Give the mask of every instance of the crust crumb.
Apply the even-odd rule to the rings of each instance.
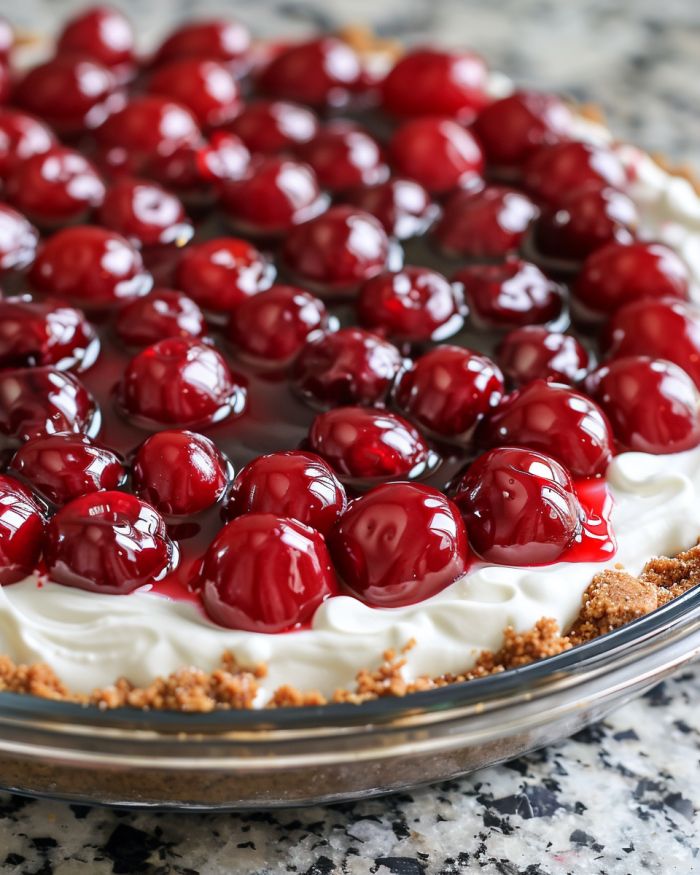
[[[663,154],[654,152],[649,155],[655,163],[665,171],[671,175],[681,177],[689,182],[697,193],[700,194],[700,177],[694,167],[686,163],[680,164],[676,164],[670,160]]]
[[[336,33],[337,37],[347,43],[361,56],[381,56],[389,63],[394,61],[404,54],[405,48],[400,41],[393,39],[380,37],[369,27],[354,24],[341,27]]]
[[[608,569],[596,575],[584,594],[580,614],[569,633],[570,639],[577,644],[613,630],[655,609],[658,605],[657,588],[651,583],[620,570]]]
[[[607,120],[604,112],[601,106],[593,103],[577,104],[574,107],[577,114],[589,121],[605,126],[607,126]]]

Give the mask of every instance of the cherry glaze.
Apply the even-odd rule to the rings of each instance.
[[[0,179],[6,180],[16,165],[34,155],[46,152],[56,144],[55,136],[48,126],[38,119],[28,114],[10,107],[0,107]]]
[[[227,125],[227,129],[237,135],[252,153],[272,154],[285,151],[290,153],[297,146],[307,142],[315,136],[319,128],[318,119],[312,111],[302,105],[286,101],[264,100],[256,100],[245,105],[234,119]]]
[[[38,568],[43,543],[44,527],[44,516],[27,488],[12,477],[0,473],[0,586],[20,581]]]
[[[618,156],[610,148],[575,141],[541,146],[534,150],[527,159],[523,168],[523,185],[537,200],[556,206],[570,193],[581,188],[600,188],[606,186],[615,189],[624,189],[627,182],[626,172]]]
[[[539,326],[526,326],[511,331],[503,337],[496,350],[496,360],[509,381],[516,387],[538,379],[574,385],[584,378],[589,368],[590,362],[589,353],[577,338]]]
[[[34,261],[39,240],[39,235],[36,229],[22,214],[5,204],[0,204],[0,273],[26,270]]]
[[[344,201],[375,216],[381,223],[388,234],[402,240],[415,236],[425,231],[437,215],[438,210],[426,189],[414,180],[393,177],[385,182],[376,185],[356,187],[345,192],[343,196]]]
[[[157,68],[148,81],[148,93],[163,96],[188,108],[203,128],[210,128],[224,125],[232,120],[240,109],[242,103],[238,85],[235,78],[225,64],[209,58],[187,57],[171,61]]]
[[[178,291],[164,288],[156,288],[146,296],[135,300],[121,307],[116,315],[114,325],[116,333],[125,344],[136,347],[147,346],[171,337],[202,337],[206,331],[206,325],[203,313],[197,304],[190,298]]]

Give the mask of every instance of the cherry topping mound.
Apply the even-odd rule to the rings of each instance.
[[[150,346],[132,358],[127,366],[117,392],[119,404],[145,426],[164,425],[190,427],[206,425],[243,412],[246,402],[246,392],[241,378],[232,373],[222,355],[210,345],[193,338],[169,338]]]
[[[542,146],[534,150],[524,164],[523,173],[523,186],[539,201],[556,206],[570,193],[582,188],[601,188],[606,186],[616,189],[624,189],[627,182],[626,172],[618,156],[608,147],[575,141]]]
[[[365,480],[376,478],[408,478],[422,473],[429,461],[429,447],[420,434],[408,421],[393,413],[360,407],[338,407],[317,415],[309,430],[309,447],[326,460],[342,478]]]
[[[561,318],[564,312],[564,294],[561,286],[549,278],[534,264],[512,257],[499,264],[477,264],[465,267],[456,273],[453,278],[456,288],[461,289],[468,305],[470,318],[476,327],[488,327],[496,329],[508,329],[524,325],[553,323]]]
[[[574,477],[590,477],[603,475],[612,457],[613,447],[613,435],[609,421],[598,405],[588,397],[564,385],[535,380],[506,397],[492,413],[483,420],[479,427],[477,438],[482,446],[491,448],[506,445],[518,446],[547,454],[566,466]]]
[[[631,356],[614,360],[604,365],[590,375],[585,382],[586,391],[602,408],[611,422],[616,441],[620,449],[656,454],[665,454],[684,451],[700,444],[700,394],[692,379],[680,367],[667,361],[641,356]]]
[[[92,327],[87,321],[81,311],[55,301],[32,302],[27,296],[0,300],[0,367],[10,367],[40,365],[53,365],[62,370],[77,367],[87,368],[94,362],[99,350],[99,342]]]
[[[222,496],[228,484],[228,468],[226,460],[209,437],[189,431],[175,430],[165,430],[149,436],[138,449],[132,464],[132,480],[135,493],[148,502],[165,516],[186,516],[198,513],[214,505]]]
[[[423,186],[413,180],[394,177],[377,185],[356,187],[344,193],[343,199],[354,206],[375,216],[381,223],[388,234],[400,240],[407,239],[423,233],[437,216],[439,210]]]
[[[175,277],[176,285],[204,309],[216,313],[227,313],[243,300],[269,287],[272,281],[273,269],[265,257],[250,243],[242,239],[230,237],[220,237],[192,245],[185,249],[178,264]]]
[[[286,101],[257,100],[247,104],[226,127],[238,136],[252,153],[274,154],[280,152],[293,152],[295,147],[312,139],[318,131],[319,125],[316,115],[306,107]]]
[[[148,92],[166,97],[188,108],[203,128],[222,126],[233,119],[241,107],[241,99],[237,82],[227,66],[220,62],[206,58],[189,57],[173,60],[155,70],[148,83]]]
[[[276,364],[289,361],[304,345],[309,335],[322,330],[328,326],[328,316],[325,306],[321,300],[295,286],[275,285],[269,289],[240,303],[232,313],[228,329],[228,336],[235,346],[237,351],[260,361]]]
[[[421,116],[435,114],[458,118],[461,122],[468,122],[488,103],[487,88],[487,67],[482,58],[470,51],[450,51],[422,48],[409,52],[399,59],[384,80],[382,87],[382,100],[384,108],[390,113],[397,116]]]
[[[496,351],[496,359],[507,379],[515,386],[524,385],[536,379],[575,385],[584,378],[590,366],[590,356],[578,339],[570,335],[552,331],[540,326],[525,326],[511,331],[503,337]]]
[[[57,40],[57,53],[62,54],[76,54],[91,58],[112,69],[119,80],[131,78],[135,64],[135,38],[131,24],[125,15],[113,7],[98,5],[89,8],[67,21]]]
[[[19,448],[12,459],[10,466],[11,473],[30,485],[48,502],[59,507],[85,494],[102,490],[114,490],[122,486],[126,478],[126,472],[119,455],[92,441],[86,435],[73,433],[56,433],[32,439]]]
[[[39,237],[38,232],[26,218],[6,204],[0,204],[0,272],[4,273],[13,270],[21,271],[29,267],[35,259]]]
[[[389,175],[389,169],[383,158],[382,150],[376,140],[368,133],[353,123],[344,121],[333,121],[321,130],[308,142],[297,147],[297,154],[313,168],[322,187],[333,193],[341,192],[355,186],[377,184],[385,181]]]
[[[612,242],[593,251],[584,262],[572,290],[576,300],[594,314],[610,315],[624,305],[645,298],[660,298],[665,297],[685,299],[689,295],[690,278],[687,266],[675,252],[663,244],[640,242],[629,244]]]
[[[152,285],[152,277],[145,271],[139,251],[123,237],[115,232],[95,226],[81,225],[62,229],[51,236],[42,246],[29,274],[33,287],[43,294],[64,298],[90,310],[104,309],[121,302],[137,298],[148,293]]]
[[[350,405],[379,406],[383,405],[391,385],[401,366],[402,361],[400,353],[394,345],[377,335],[359,328],[349,327],[309,339],[294,362],[291,373],[291,380],[296,389],[314,405],[327,406]]]
[[[397,174],[416,180],[433,194],[443,194],[457,187],[464,187],[479,180],[484,168],[484,159],[480,148],[472,134],[455,121],[437,116],[427,116],[410,120],[402,124],[394,133],[389,144],[389,153],[392,166]]]
[[[338,205],[331,208],[323,214],[293,229],[288,235],[282,247],[282,258],[286,266],[298,281],[316,291],[331,294],[349,293],[355,290],[360,283],[384,270],[389,256],[389,242],[386,232],[378,220],[368,213],[351,207]]]
[[[232,19],[204,19],[183,24],[170,33],[159,47],[155,59],[156,64],[162,64],[169,61],[182,58],[207,58],[227,63],[233,70],[246,69],[246,56],[251,46],[251,36],[245,25]]]
[[[583,511],[575,494],[569,473],[554,459],[540,453],[521,448],[499,447],[478,457],[459,481],[454,498],[464,520],[471,548],[487,562],[519,566],[542,565],[556,562],[581,534]]]
[[[242,469],[234,481],[227,506],[227,513],[230,519],[250,513],[271,513],[296,520],[309,526],[325,535],[345,511],[347,502],[344,488],[327,463],[316,454],[300,451],[285,451],[257,457]]]
[[[177,551],[168,536],[164,521],[154,509],[133,495],[115,491],[92,492],[75,499],[60,509],[48,524],[45,538],[44,559],[49,577],[58,583],[97,593],[124,595],[138,588],[161,580],[177,564]]]
[[[504,390],[503,376],[495,363],[485,356],[464,348],[445,345],[429,351],[416,360],[401,376],[396,386],[395,399],[403,414],[437,435],[453,438],[460,436],[468,436],[481,417],[501,400]]]
[[[468,567],[469,553],[464,525],[457,508],[444,494],[428,486],[404,483],[390,483],[379,486],[352,502],[328,538],[329,547],[340,578],[346,587],[361,600],[375,607],[397,607],[416,603],[435,595],[463,575]]]
[[[143,179],[121,178],[111,183],[96,217],[101,225],[119,233],[137,246],[185,245],[193,237],[194,229],[179,198],[155,182]]]
[[[84,433],[93,436],[99,427],[100,421],[93,398],[79,380],[69,373],[47,366],[0,371],[0,442],[7,442],[13,445],[27,441],[35,437],[64,432]]]
[[[172,337],[202,337],[206,331],[206,324],[202,311],[194,301],[182,293],[173,289],[157,288],[144,297],[136,299],[120,308],[116,316],[114,325],[116,333],[125,344],[132,346],[147,346]]]
[[[43,544],[44,524],[43,514],[27,489],[14,478],[0,474],[0,585],[15,583],[37,570]]]
[[[269,513],[250,513],[232,520],[221,531],[207,551],[203,561],[201,597],[205,610],[216,623],[225,627],[255,632],[274,633],[288,630],[310,621],[317,608],[329,597],[337,594],[337,583],[329,555],[322,535],[300,522]]]
[[[45,153],[56,144],[55,136],[48,126],[31,115],[9,107],[0,107],[0,179],[6,180],[14,168],[20,163],[37,154]]]
[[[517,251],[530,224],[538,216],[538,209],[526,195],[514,189],[503,186],[489,186],[477,191],[458,191],[451,195],[444,207],[441,219],[434,230],[434,237],[441,251],[448,255],[477,259],[499,259]]]
[[[399,341],[413,342],[443,340],[462,328],[463,320],[453,288],[442,274],[424,267],[408,266],[396,273],[384,273],[372,278],[363,284],[357,302],[357,312],[360,323],[364,326]]]

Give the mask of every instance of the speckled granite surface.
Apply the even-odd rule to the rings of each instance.
[[[455,875],[472,871],[491,875],[626,875],[700,872],[700,669],[682,674],[565,743],[458,781],[394,797],[340,806],[267,813],[186,816],[114,812],[0,795],[0,873],[74,875],[112,873],[232,875],[296,872],[305,875]],[[561,89],[604,106],[617,133],[647,147],[700,165],[697,64],[700,53],[700,5],[694,0],[623,0],[558,3],[554,0],[516,0],[487,4],[480,0],[287,0],[229,3],[262,34],[362,20],[407,39],[431,38],[478,47],[494,65],[523,82]],[[163,23],[190,14],[192,8],[222,11],[226,3],[193,3],[182,0],[133,0],[122,4],[133,11],[145,43],[163,30]],[[33,30],[50,30],[53,22],[81,3],[57,0],[0,0],[0,13]]]

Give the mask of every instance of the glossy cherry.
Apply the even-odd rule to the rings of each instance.
[[[503,337],[496,351],[496,359],[507,379],[515,386],[524,385],[536,379],[542,379],[553,382],[572,384],[579,383],[587,373],[590,362],[589,354],[577,338],[563,333],[551,331],[542,326],[527,326],[514,329]]]
[[[321,331],[328,326],[328,315],[323,301],[297,287],[282,285],[274,285],[269,289],[243,301],[232,312],[228,328],[228,336],[238,352],[264,362],[279,363],[289,361],[304,345],[308,336],[313,332]]]
[[[326,460],[342,478],[370,479],[375,478],[407,478],[427,462],[429,454],[428,446],[420,434],[408,421],[393,413],[362,407],[337,407],[316,416],[309,431],[309,447]]]
[[[21,214],[6,204],[0,204],[0,273],[15,270],[24,270],[31,265],[35,257],[39,238],[38,230]]]
[[[229,313],[238,303],[270,286],[273,274],[272,266],[254,245],[242,239],[231,237],[219,237],[189,246],[184,250],[176,270],[175,279],[176,286],[183,291],[204,309],[217,313]]]
[[[27,483],[47,501],[54,505],[61,506],[85,494],[102,490],[113,490],[119,488],[126,480],[126,471],[119,456],[110,450],[93,442],[83,434],[69,433],[58,433],[35,438],[24,444],[17,450],[10,464],[11,473]]]
[[[320,216],[293,229],[288,235],[282,247],[282,257],[285,264],[299,282],[316,290],[330,294],[354,291],[362,281],[378,274],[385,268],[389,254],[389,240],[383,227],[375,217],[361,210],[346,206],[334,206]]]
[[[613,447],[613,435],[609,421],[598,405],[588,397],[564,385],[536,380],[507,396],[493,412],[481,422],[477,437],[482,446],[489,447],[508,445],[523,447],[547,454],[566,466],[574,477],[589,477],[603,475],[612,457]]]
[[[306,162],[313,168],[322,187],[333,193],[341,192],[357,185],[374,185],[385,181],[389,175],[389,169],[384,160],[382,150],[377,141],[367,132],[352,122],[335,120],[322,129],[308,142],[297,147],[296,151],[300,158]]]
[[[375,488],[363,496],[351,502],[347,510],[328,538],[329,547],[339,576],[346,587],[361,600],[373,606],[387,608],[417,603],[437,594],[464,574],[469,565],[469,552],[464,525],[456,507],[444,494],[428,486],[405,483],[389,483]]]
[[[556,143],[567,139],[573,124],[572,112],[557,95],[528,90],[520,90],[490,104],[481,110],[473,125],[473,129],[484,151],[488,164],[501,168],[520,167],[528,156],[539,146]]]
[[[28,114],[10,107],[0,107],[0,179],[6,180],[14,168],[18,164],[37,154],[45,153],[56,144],[55,136],[48,126],[38,119]]]
[[[620,159],[609,147],[575,141],[540,146],[528,156],[523,168],[523,184],[536,200],[551,204],[555,207],[571,192],[584,187],[600,188],[606,186],[622,190],[627,182],[627,175]]]
[[[395,346],[380,336],[356,327],[346,327],[336,332],[328,333],[309,339],[294,362],[291,373],[291,380],[296,389],[314,405],[327,406],[349,405],[382,406],[401,364],[401,355]]]
[[[319,128],[319,123],[315,114],[309,108],[287,101],[257,100],[245,105],[226,128],[238,136],[252,153],[272,154],[285,151],[290,152],[297,146],[307,142],[315,136]]]
[[[328,464],[316,454],[295,450],[259,456],[242,469],[234,481],[227,504],[227,515],[231,518],[250,513],[272,513],[276,515],[294,519],[309,526],[325,535],[345,511],[347,504],[345,490]]]
[[[470,121],[489,101],[486,90],[488,70],[483,59],[474,53],[466,51],[450,51],[427,48],[418,48],[404,54],[396,63],[382,84],[382,100],[384,108],[390,113],[397,116],[421,116],[435,114],[458,118],[464,122]]]
[[[158,184],[149,180],[124,177],[114,181],[109,185],[103,202],[97,213],[97,219],[101,225],[119,233],[138,246],[161,246],[166,245],[183,246],[193,237],[194,229],[179,198]]]
[[[318,607],[329,597],[337,594],[337,583],[334,570],[322,535],[298,521],[268,513],[250,513],[232,520],[223,528],[209,548],[203,561],[201,595],[205,610],[216,623],[223,626],[255,632],[273,633],[286,631],[310,620]]]
[[[118,392],[118,401],[132,416],[149,427],[155,424],[188,427],[205,425],[242,412],[245,405],[245,390],[239,378],[231,372],[224,358],[216,349],[197,339],[173,337],[159,342],[138,353],[127,365]]]
[[[621,449],[656,454],[676,453],[697,446],[700,441],[700,392],[689,375],[672,362],[641,356],[630,356],[609,361],[587,377],[584,385],[587,393],[600,405],[610,420],[617,443]]]
[[[206,58],[225,63],[233,70],[244,71],[247,65],[246,56],[251,46],[251,36],[246,26],[240,22],[231,19],[215,18],[187,22],[172,31],[161,44],[156,53],[155,63],[159,65],[172,60],[184,58]]]
[[[202,337],[206,331],[206,323],[202,311],[194,301],[179,291],[165,288],[156,288],[146,296],[135,300],[120,308],[115,318],[114,327],[120,339],[126,344],[132,346],[147,346],[171,337]]]
[[[344,193],[344,201],[373,215],[379,220],[388,234],[401,240],[416,236],[424,232],[437,215],[438,211],[429,194],[423,186],[413,180],[394,177],[377,185],[356,187]]]
[[[357,312],[360,324],[379,333],[387,335],[398,341],[416,342],[430,340],[443,340],[458,331],[463,322],[453,288],[442,274],[424,267],[408,266],[401,271],[381,274],[368,280],[361,288],[357,302]]]
[[[581,534],[583,511],[575,493],[569,472],[554,459],[532,450],[509,447],[499,447],[478,457],[458,482],[454,500],[463,517],[471,547],[483,560],[506,565],[525,566],[549,564],[558,560]]]
[[[92,6],[68,20],[65,24],[57,40],[57,53],[62,54],[79,54],[91,58],[112,69],[120,80],[131,78],[135,62],[135,40],[133,28],[127,17],[116,8],[104,5]]]
[[[663,244],[640,242],[629,244],[613,242],[593,251],[585,261],[573,287],[573,295],[588,310],[598,314],[611,314],[625,304],[645,298],[674,297],[684,299],[688,297],[690,280],[688,268],[679,256],[671,249]]]
[[[148,81],[148,92],[168,98],[188,108],[203,128],[218,127],[231,121],[240,109],[242,103],[239,87],[231,71],[224,63],[209,58],[189,57],[171,61],[157,68]]]
[[[434,237],[441,251],[449,255],[477,259],[500,259],[518,250],[528,228],[539,212],[537,208],[527,195],[508,187],[492,185],[476,191],[463,190],[453,193],[445,204],[441,218],[434,231]]]
[[[510,258],[499,264],[476,264],[463,268],[454,275],[453,280],[464,296],[468,304],[472,322],[479,327],[485,326],[502,329],[525,325],[550,323],[558,319],[562,314],[564,306],[563,288],[550,279],[535,265],[517,258]]]
[[[484,168],[483,156],[479,145],[471,133],[455,121],[439,116],[432,115],[409,120],[402,124],[394,133],[389,144],[389,157],[395,172],[417,181],[433,194],[443,194],[453,189],[466,186],[479,180]]]
[[[64,298],[86,309],[103,309],[147,294],[152,286],[152,277],[145,271],[141,256],[137,249],[118,233],[96,226],[78,226],[67,227],[55,233],[44,243],[31,269],[29,276],[33,287],[43,294]]]
[[[214,505],[224,495],[229,479],[227,462],[212,441],[203,435],[184,430],[165,430],[149,436],[136,452],[131,469],[134,492],[165,516],[187,516],[198,513]]]
[[[0,585],[10,584],[21,580],[37,570],[43,544],[44,524],[43,514],[26,487],[12,477],[0,474]]]
[[[72,222],[76,222],[86,217],[92,209],[100,205],[105,195],[105,186],[94,165],[79,152],[64,146],[53,146],[48,150],[32,156],[16,165],[7,177],[5,193],[7,199],[11,204],[35,223],[49,228]]]
[[[461,347],[442,345],[422,355],[399,377],[395,392],[396,403],[403,414],[423,427],[438,435],[451,438],[468,435],[480,419],[501,400],[504,392],[503,376],[495,363],[485,356]]]
[[[45,541],[44,558],[48,574],[52,580],[62,584],[97,593],[124,595],[142,586],[156,582],[164,577],[177,562],[177,552],[167,533],[164,521],[154,509],[133,495],[115,491],[91,493],[75,499],[60,509],[48,524]]]

